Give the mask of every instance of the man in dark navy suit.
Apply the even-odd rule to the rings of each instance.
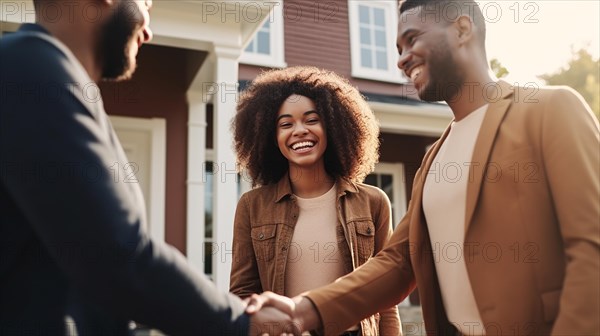
[[[138,185],[115,180],[112,168],[117,162],[121,168],[127,159],[100,101],[90,91],[101,79],[128,79],[134,71],[138,49],[153,37],[148,25],[151,0],[34,0],[37,15],[35,24],[26,24],[17,32],[0,40],[0,335],[45,335],[68,334],[76,330],[65,326],[65,316],[70,315],[75,322],[79,335],[120,335],[129,333],[129,321],[133,320],[172,334],[217,335],[245,335],[263,332],[260,327],[272,328],[273,324],[262,324],[266,317],[279,319],[281,327],[289,322],[289,316],[274,310],[250,317],[244,313],[244,303],[234,295],[216,292],[214,285],[199,271],[191,267],[176,249],[150,238],[146,231],[145,205]],[[99,10],[100,15],[94,21],[79,14],[87,6]],[[43,15],[53,11],[64,14],[57,16]]]

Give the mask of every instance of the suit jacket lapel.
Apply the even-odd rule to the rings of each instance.
[[[467,186],[466,201],[465,224],[465,236],[468,231],[477,203],[481,189],[482,181],[487,169],[488,160],[500,125],[512,101],[510,97],[513,92],[513,88],[507,83],[503,81],[499,81],[496,87],[501,92],[500,99],[490,103],[477,138],[473,153],[471,166],[469,168],[469,180]]]

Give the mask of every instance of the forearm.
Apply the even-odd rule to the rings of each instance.
[[[379,331],[381,335],[402,335],[401,322],[399,316],[398,309],[396,305],[380,312]]]
[[[410,267],[403,267],[407,263],[388,256],[379,255],[355,271],[335,282],[325,287],[308,292],[306,295],[314,304],[324,325],[326,334],[338,334],[359,321],[377,312],[388,308],[398,303],[414,289],[414,279]]]
[[[113,259],[113,266],[104,265],[104,260],[100,263],[90,263],[89,267],[78,267],[69,271],[74,285],[82,289],[83,294],[91,301],[108,309],[118,315],[156,328],[170,334],[212,334],[227,331],[230,335],[244,334],[247,330],[249,322],[243,311],[244,306],[237,297],[217,290],[213,283],[197,270],[193,269],[179,252],[170,246],[147,242],[141,244],[138,250],[120,260]]]
[[[322,322],[318,312],[314,304],[308,297],[304,296],[298,296],[292,299],[296,305],[294,316],[294,322],[299,326],[302,331],[321,330],[322,328]]]

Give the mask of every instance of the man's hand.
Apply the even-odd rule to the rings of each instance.
[[[298,334],[304,331],[317,329],[321,327],[320,319],[316,309],[310,300],[302,296],[298,296],[292,299],[270,292],[265,292],[260,295],[255,294],[244,301],[247,303],[246,314],[255,315],[268,308],[278,310],[281,314],[288,315],[291,319],[291,324],[287,327],[293,327],[292,334]]]
[[[293,322],[293,315],[295,307],[295,303],[289,298],[270,292],[266,292],[261,295],[255,294],[243,301],[247,304],[246,313],[250,315],[250,336],[259,335],[300,335],[301,331],[297,325]]]
[[[267,291],[260,294],[255,294],[243,300],[247,304],[246,309],[246,313],[251,314],[255,313],[264,307],[273,307],[288,315],[293,316],[295,308],[295,302],[291,299],[287,297],[279,295],[269,291]]]
[[[264,307],[250,316],[250,321],[249,336],[261,336],[266,335],[271,336],[275,336],[279,335],[284,336],[297,336],[301,335],[299,328],[295,325],[290,315],[288,315],[273,307]]]

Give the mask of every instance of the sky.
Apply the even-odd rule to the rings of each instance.
[[[578,0],[574,1],[554,0],[520,1],[509,0],[493,1],[482,1],[479,4],[486,18],[487,30],[487,50],[489,59],[496,58],[508,69],[510,73],[506,80],[514,84],[524,85],[529,82],[544,83],[536,77],[542,74],[554,72],[567,64],[571,57],[573,48],[577,50],[584,46],[597,59],[600,53],[600,0]]]

